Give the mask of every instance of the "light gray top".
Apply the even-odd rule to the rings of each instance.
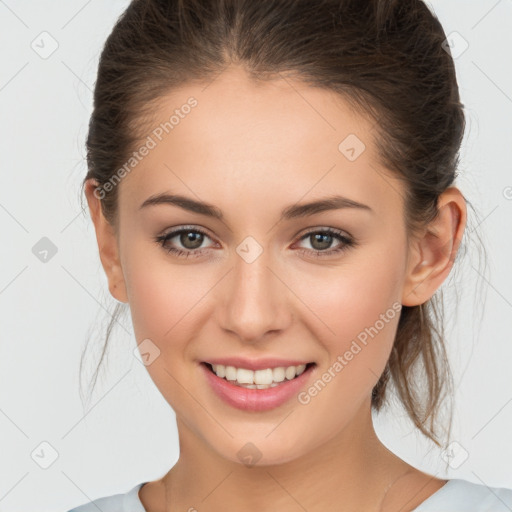
[[[512,489],[489,487],[481,484],[477,484],[461,479],[451,479],[441,488],[416,508],[413,512],[472,512],[512,512]],[[117,512],[147,512],[141,502],[138,495],[139,490],[146,482],[138,484],[125,494],[118,494],[108,497],[103,497],[73,509],[68,512]]]

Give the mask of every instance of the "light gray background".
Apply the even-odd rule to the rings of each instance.
[[[173,413],[131,351],[137,347],[128,314],[114,333],[107,369],[85,411],[78,393],[78,363],[87,337],[91,339],[87,369],[94,368],[113,304],[99,259],[93,225],[79,204],[79,184],[86,172],[84,145],[99,51],[115,20],[127,5],[127,0],[0,1],[1,66],[0,81],[1,134],[0,197],[0,337],[0,511],[61,511],[101,496],[127,491],[137,483],[161,477],[176,461],[179,453]],[[478,255],[472,248],[458,270],[460,306],[456,317],[449,315],[448,346],[456,381],[453,467],[445,474],[443,455],[416,434],[397,409],[376,417],[377,433],[389,448],[413,465],[440,477],[463,478],[492,486],[512,487],[512,381],[510,368],[512,359],[512,241],[512,145],[511,0],[437,0],[430,3],[440,19],[453,44],[461,95],[466,108],[468,126],[462,152],[461,178],[456,182],[481,214],[477,220],[470,211],[472,228],[478,224],[490,262],[485,274],[478,265]],[[43,263],[33,252],[34,246],[45,236],[58,248],[56,254]],[[442,286],[448,295],[454,290],[452,277]],[[52,461],[53,449],[59,457],[46,469],[40,467]],[[59,48],[47,56],[54,44]]]

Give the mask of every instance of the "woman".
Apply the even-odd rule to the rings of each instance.
[[[393,386],[415,426],[440,447],[436,420],[450,377],[433,297],[450,272],[466,227],[466,199],[454,184],[465,121],[454,68],[440,23],[421,0],[271,0],[134,0],[109,35],[101,57],[87,142],[89,171],[83,183],[112,297],[129,305],[140,354],[154,383],[176,413],[181,458],[159,481],[139,483],[126,494],[102,498],[73,510],[188,511],[413,511],[508,510],[512,504],[512,490],[485,487],[459,479],[445,480],[418,470],[384,447],[374,431],[371,412],[380,410]]]

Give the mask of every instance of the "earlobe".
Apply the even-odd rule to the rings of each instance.
[[[466,223],[466,205],[465,200],[460,191],[455,187],[450,187],[438,198],[438,215],[425,229],[423,235],[414,240],[412,244],[406,278],[403,290],[402,304],[406,306],[415,306],[424,303],[430,299],[448,276],[450,272],[461,242]]]
[[[91,179],[86,182],[85,192],[92,220],[94,225],[100,258],[102,265],[107,277],[109,290],[112,296],[118,301],[127,303],[128,301],[125,282],[119,255],[119,251],[118,242],[114,228],[106,219],[102,211],[100,198],[95,191],[98,185],[95,180]]]

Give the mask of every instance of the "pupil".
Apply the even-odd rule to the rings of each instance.
[[[187,232],[181,234],[180,241],[183,245],[185,247],[189,249],[195,249],[201,246],[203,234],[195,232]],[[193,245],[188,245],[191,241]]]
[[[324,239],[324,242],[319,245],[321,246],[316,248],[318,249],[325,249],[330,247],[332,236],[328,234],[319,234],[321,233],[313,235],[313,237],[315,241],[320,240],[320,242]],[[325,239],[328,239],[326,243]],[[315,244],[311,244],[313,245],[314,248]]]

